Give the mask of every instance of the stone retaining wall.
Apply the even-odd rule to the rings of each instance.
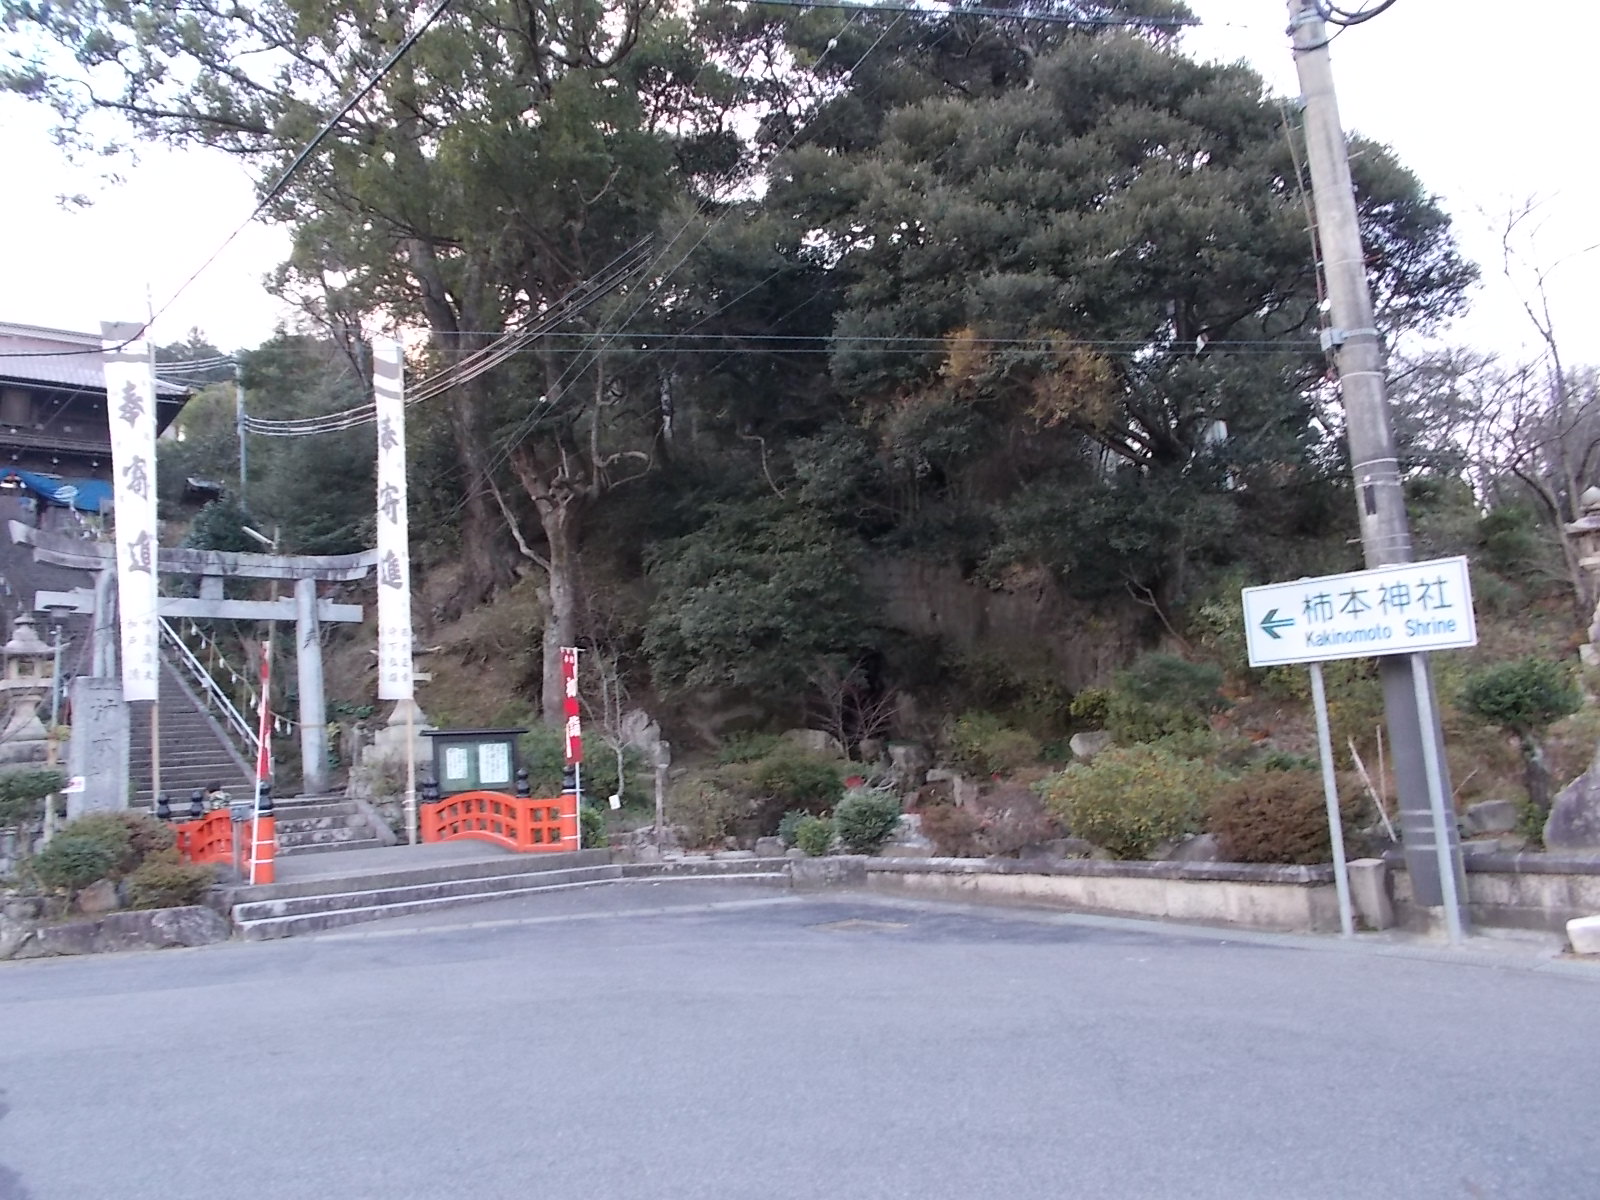
[[[115,912],[96,918],[47,923],[20,921],[0,913],[0,960],[36,958],[129,950],[146,950],[200,946],[227,940],[232,933],[228,920],[204,905],[161,909]]]
[[[1330,866],[1273,866],[1219,863],[1123,862],[1084,860],[1037,862],[937,858],[921,859],[859,859],[859,873],[842,858],[813,860],[816,864],[831,863],[831,879],[819,879],[810,886],[851,886],[856,875],[868,890],[896,895],[978,902],[1018,903],[1111,915],[1168,919],[1275,931],[1336,932],[1339,928],[1336,891]],[[802,874],[811,863],[795,860],[794,886],[808,886]]]
[[[1564,933],[1568,919],[1600,914],[1600,858],[1550,854],[1489,854],[1468,857],[1465,862],[1469,920],[1476,926],[1525,929]],[[1433,911],[1416,906],[1404,864],[1399,854],[1386,855],[1396,916],[1402,926],[1413,929],[1430,928]]]

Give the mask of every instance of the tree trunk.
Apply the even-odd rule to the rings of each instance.
[[[541,704],[544,723],[551,727],[559,727],[564,721],[564,695],[560,656],[561,648],[575,645],[579,630],[580,586],[578,575],[578,539],[580,498],[570,494],[539,501],[537,506],[542,527],[547,541],[548,581],[547,613],[543,639],[542,688]]]
[[[462,472],[465,491],[460,530],[460,561],[464,568],[453,603],[463,610],[487,600],[497,588],[510,581],[512,558],[500,537],[502,518],[491,498],[484,459],[484,449],[477,426],[478,395],[471,395],[452,406],[450,423]],[[479,387],[475,382],[466,391],[477,394]]]
[[[1525,736],[1520,739],[1524,763],[1524,781],[1530,802],[1536,812],[1542,816],[1548,815],[1551,802],[1550,776],[1542,747],[1533,736]]]

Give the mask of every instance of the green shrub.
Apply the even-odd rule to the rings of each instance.
[[[1582,697],[1568,665],[1534,656],[1493,666],[1469,676],[1458,699],[1461,706],[1486,722],[1499,726],[1517,738],[1524,760],[1524,781],[1530,803],[1540,812],[1548,812],[1551,800],[1551,782],[1541,739],[1550,725],[1578,710]]]
[[[1509,504],[1494,507],[1478,522],[1477,532],[1481,563],[1497,573],[1514,577],[1530,575],[1539,565],[1546,552],[1541,540],[1537,513],[1526,504]],[[1474,594],[1480,589],[1476,577],[1473,581]]]
[[[901,813],[901,804],[896,796],[865,789],[852,789],[845,794],[834,812],[834,822],[841,844],[850,854],[873,854],[895,833]]]
[[[1129,745],[1207,728],[1209,715],[1227,708],[1227,701],[1220,695],[1223,673],[1214,665],[1193,663],[1168,654],[1147,654],[1138,659],[1130,669],[1120,672],[1106,702],[1105,727],[1120,744]]]
[[[172,830],[162,822],[148,815],[128,810],[88,813],[69,824],[62,832],[98,840],[113,853],[115,860],[109,877],[120,879],[132,873],[150,856],[172,848],[175,840]]]
[[[747,811],[748,803],[712,773],[700,773],[677,781],[667,797],[667,817],[670,823],[681,828],[687,847],[703,847],[719,843],[732,832],[736,824]]]
[[[795,835],[799,824],[812,815],[803,810],[791,809],[784,813],[777,826],[777,835],[785,847],[793,847],[796,843]]]
[[[831,848],[835,832],[833,823],[829,818],[808,814],[805,818],[797,823],[795,830],[795,845],[809,856],[822,856],[827,854]]]
[[[1213,798],[1209,807],[1208,830],[1216,836],[1223,861],[1250,863],[1317,864],[1332,860],[1331,840],[1320,772],[1261,768],[1226,784]],[[1354,830],[1365,814],[1365,802],[1352,797],[1340,800],[1347,845]]]
[[[1077,722],[1092,729],[1100,729],[1104,727],[1108,718],[1111,699],[1111,693],[1108,689],[1092,687],[1083,689],[1073,697],[1069,710],[1071,717]]]
[[[62,831],[31,859],[31,869],[41,884],[50,889],[64,889],[72,893],[110,875],[119,859],[116,850],[106,844],[105,839]]]
[[[561,731],[540,723],[536,723],[518,738],[518,749],[522,767],[528,771],[531,795],[541,797],[553,797],[559,794],[564,766],[564,745]]]
[[[195,864],[182,861],[175,849],[164,849],[151,854],[126,878],[130,906],[137,909],[165,908],[198,904],[214,881],[214,868],[208,864]]]
[[[582,765],[581,783],[584,794],[605,803],[612,794],[619,794],[616,753],[608,746],[595,739]],[[652,805],[654,796],[653,771],[639,750],[625,746],[623,754],[623,785],[619,793],[623,806],[638,809]]]
[[[721,766],[752,762],[775,754],[784,746],[781,737],[775,734],[756,732],[745,732],[732,735],[718,748],[717,761]]]
[[[843,777],[840,767],[832,762],[796,753],[780,753],[760,760],[749,779],[759,796],[779,804],[779,809],[800,808],[813,813],[820,813],[833,807],[843,795]]]
[[[64,783],[62,772],[46,769],[25,768],[0,774],[0,828],[38,821],[43,816],[43,802],[47,796],[60,790]]]
[[[1294,753],[1280,749],[1272,749],[1262,754],[1257,763],[1258,768],[1263,771],[1291,772],[1321,770],[1317,757]]]
[[[609,843],[609,835],[606,816],[595,804],[583,803],[579,810],[579,826],[581,845],[584,849],[595,849],[607,847]]]
[[[103,876],[120,878],[138,866],[138,860],[134,853],[129,828],[112,812],[90,813],[70,823],[62,832],[66,835],[94,843],[104,849],[110,864]]]
[[[1538,734],[1549,725],[1575,711],[1581,702],[1581,696],[1568,667],[1562,663],[1535,656],[1500,664],[1475,673],[1467,679],[1458,702],[1471,713],[1522,738]]]
[[[1228,704],[1219,692],[1224,679],[1221,669],[1211,664],[1195,663],[1171,654],[1149,653],[1142,656],[1129,668],[1117,675],[1115,691],[1147,704],[1182,708],[1205,714],[1224,710]]]
[[[1107,749],[1087,763],[1076,764],[1042,782],[1040,792],[1047,807],[1073,835],[1085,838],[1121,859],[1143,858],[1158,842],[1198,831],[1207,798],[1220,779],[1216,771],[1203,763],[1181,757],[1159,746],[1134,745]]]
[[[530,790],[533,796],[553,797],[559,793],[565,766],[564,738],[560,730],[536,723],[518,739],[519,764],[527,770]],[[618,791],[618,773],[615,753],[596,737],[589,742],[590,749],[581,766],[581,785],[584,795],[604,800]],[[642,806],[653,802],[653,778],[651,769],[637,749],[629,747],[624,750],[624,785],[621,795],[624,806]]]
[[[970,772],[986,775],[1005,773],[1037,762],[1040,754],[1040,742],[1027,732],[1007,727],[997,716],[982,712],[970,712],[958,717],[951,735],[949,750],[953,761]]]

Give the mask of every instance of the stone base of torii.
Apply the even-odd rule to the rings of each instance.
[[[362,622],[364,606],[333,601],[316,595],[318,582],[352,582],[364,579],[377,562],[376,550],[338,556],[302,556],[161,548],[158,557],[158,575],[198,577],[199,596],[158,598],[160,617],[202,620],[291,621],[295,622],[303,793],[322,794],[328,787],[328,737],[320,629],[322,622]],[[94,573],[94,586],[65,592],[39,591],[34,606],[37,610],[93,614],[93,677],[108,683],[116,677],[115,545],[48,533],[15,521],[9,523],[13,542],[32,545],[35,561]],[[245,600],[226,597],[226,579],[261,579],[292,583],[293,595],[270,600]],[[127,767],[124,753],[121,786],[107,780],[116,795],[127,796]],[[397,704],[394,719],[405,719]]]

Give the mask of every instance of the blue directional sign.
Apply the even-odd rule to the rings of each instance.
[[[1477,644],[1467,559],[1456,557],[1247,588],[1242,593],[1249,662],[1253,667],[1467,647]]]

